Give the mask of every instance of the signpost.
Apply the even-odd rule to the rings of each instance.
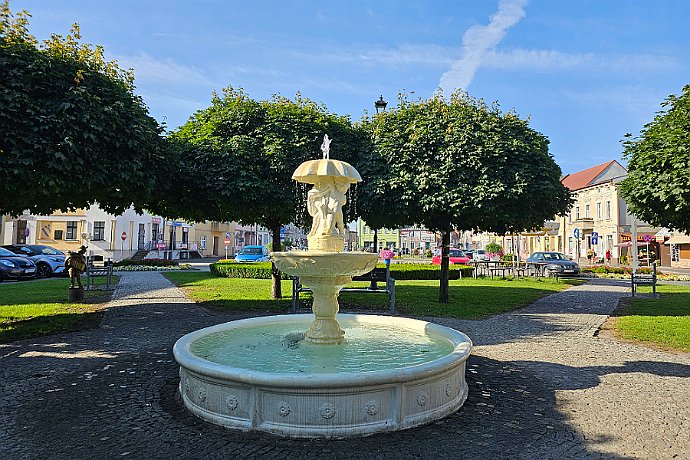
[[[651,265],[650,264],[651,258],[649,250],[649,242],[650,242],[652,237],[650,235],[646,235],[644,236],[644,240],[646,243],[646,248],[647,266]]]
[[[121,239],[122,241],[121,250],[124,258],[124,241],[125,241],[127,237],[127,234],[124,230],[121,234]]]
[[[579,241],[580,235],[580,229],[578,228],[574,228],[573,233],[575,239],[576,251],[576,257],[579,262],[580,252],[580,245]]]
[[[593,245],[597,245],[598,243],[598,236],[599,238],[598,232],[592,232],[591,239],[591,244]]]
[[[225,258],[227,261],[228,257],[228,250],[230,243],[230,233],[228,232],[227,231],[226,236],[224,241],[225,249]]]

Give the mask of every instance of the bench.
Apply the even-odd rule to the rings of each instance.
[[[352,281],[367,281],[371,283],[369,287],[365,288],[344,288],[339,292],[351,292],[370,293],[387,294],[390,313],[395,315],[395,279],[390,276],[390,270],[388,266],[385,268],[374,268],[371,272],[358,276],[352,277]],[[292,277],[293,284],[292,297],[292,306],[293,312],[298,311],[300,300],[299,296],[301,292],[311,292],[310,288],[303,286],[300,282],[298,277]],[[379,289],[376,284],[378,282],[385,283],[385,289]]]
[[[106,284],[105,289],[111,290],[112,286],[112,280],[113,266],[111,260],[104,261],[103,256],[97,255],[88,258],[87,263],[87,268],[86,273],[87,277],[86,290],[96,290],[95,277],[102,276],[106,276]]]
[[[656,299],[656,290],[657,278],[656,262],[653,263],[653,270],[651,274],[631,273],[631,285],[632,297],[634,297],[637,290],[637,286],[642,285],[647,285],[652,286],[652,296]]]
[[[497,267],[489,268],[491,279],[500,272],[503,279],[505,276],[506,271],[511,271],[511,267],[505,266],[499,266]]]

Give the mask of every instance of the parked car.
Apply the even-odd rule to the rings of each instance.
[[[557,273],[560,275],[576,275],[580,273],[580,269],[579,265],[560,252],[535,252],[526,260],[526,264],[543,268],[544,275],[547,276],[553,273]]]
[[[14,253],[31,259],[36,264],[36,276],[39,278],[49,277],[55,274],[65,274],[64,264],[66,256],[63,252],[49,246],[39,245],[16,244],[14,245],[4,245],[2,247]]]
[[[237,254],[235,258],[235,262],[264,262],[270,260],[270,254],[267,248],[263,246],[246,246]]]
[[[465,264],[469,263],[470,259],[463,251],[459,249],[451,248],[449,251],[449,264]],[[432,264],[439,265],[441,264],[441,248],[436,249],[432,258]]]
[[[22,256],[20,256],[4,248],[0,247],[0,282],[6,279],[15,279],[19,280],[24,279],[33,279],[36,275],[36,266],[32,260]]]

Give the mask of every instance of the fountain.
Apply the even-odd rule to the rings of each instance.
[[[313,291],[313,315],[286,315],[245,319],[198,330],[179,339],[172,350],[181,367],[179,390],[184,404],[194,415],[216,424],[236,429],[262,431],[294,437],[347,437],[404,429],[439,419],[459,409],[466,400],[465,363],[472,349],[471,339],[458,331],[428,322],[405,318],[371,315],[338,315],[338,293],[355,276],[372,271],[379,255],[365,252],[344,252],[345,228],[342,211],[350,184],[362,181],[359,174],[349,163],[330,159],[330,141],[326,134],[322,145],[323,159],[304,162],[294,171],[293,180],[314,185],[307,195],[307,209],[312,218],[312,227],[308,237],[308,251],[276,252],[271,256],[280,271],[296,276]]]

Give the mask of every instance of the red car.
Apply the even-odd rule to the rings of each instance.
[[[449,251],[449,264],[469,264],[470,259],[462,250],[458,249],[451,248]],[[441,264],[441,249],[437,249],[434,254],[432,258],[432,264],[439,265]]]

